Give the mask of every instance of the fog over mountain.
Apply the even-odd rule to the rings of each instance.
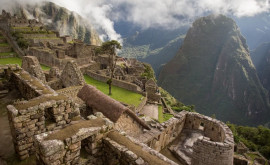
[[[124,21],[130,22],[144,29],[152,27],[171,29],[179,28],[181,26],[189,24],[196,18],[203,15],[213,13],[231,14],[237,17],[241,17],[252,16],[269,10],[269,0],[217,0],[214,1],[210,0],[169,0],[163,1],[149,0],[139,1],[117,0],[101,0],[97,1],[81,0],[45,0],[53,2],[70,10],[76,12],[84,17],[88,18],[95,27],[100,32],[102,39],[116,39],[121,41],[121,35],[115,31],[114,26],[115,22]],[[23,5],[34,4],[42,2],[41,0],[1,0],[0,5],[0,9],[6,9],[11,8],[15,5]]]

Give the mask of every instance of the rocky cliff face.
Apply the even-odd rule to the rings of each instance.
[[[251,60],[246,42],[239,30],[236,24],[233,20],[222,15],[212,15],[207,17],[203,17],[195,21],[189,30],[182,46],[175,57],[169,63],[165,65],[160,74],[158,82],[161,86],[170,92],[174,96],[181,101],[187,104],[195,104],[197,111],[209,115],[215,114],[220,119],[224,121],[229,121],[240,124],[247,124],[251,125],[260,124],[267,121],[266,114],[269,114],[269,109],[268,96],[266,91],[262,86],[259,80],[254,66]]]
[[[87,43],[95,45],[100,45],[101,41],[98,34],[89,22],[76,13],[70,11],[63,7],[58,6],[55,4],[51,2],[43,2],[38,5],[32,6],[26,6],[26,7],[22,9],[24,15],[29,18],[30,17],[35,16],[33,17],[39,20],[47,26],[54,29],[59,31],[61,36],[62,35],[71,35],[74,39],[79,39]]]
[[[268,91],[269,94],[270,90],[270,43],[265,43],[261,45],[253,51],[251,51],[251,57],[254,64],[256,68],[257,72],[257,73],[262,84]]]

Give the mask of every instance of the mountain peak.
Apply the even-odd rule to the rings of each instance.
[[[230,121],[242,124],[255,124],[264,120],[264,114],[269,112],[269,106],[266,92],[258,79],[255,68],[251,60],[245,38],[241,34],[236,24],[232,19],[222,15],[212,15],[200,18],[195,21],[189,30],[182,46],[177,54],[162,70],[159,79],[159,84],[174,95],[178,99],[187,104],[195,104],[197,111],[209,115],[215,114],[216,116],[224,121]],[[240,117],[246,116],[245,120]]]

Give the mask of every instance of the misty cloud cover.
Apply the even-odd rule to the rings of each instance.
[[[104,32],[109,39],[121,40],[121,36],[114,31],[114,21],[128,21],[144,29],[151,27],[157,27],[161,28],[174,29],[184,25],[189,25],[196,17],[211,13],[218,14],[220,13],[225,14],[231,14],[238,17],[253,16],[260,13],[269,11],[269,0],[142,0],[137,1],[129,0],[45,0],[53,2],[70,10],[76,12],[85,18],[87,18],[95,28]],[[1,0],[0,5],[0,9],[7,9],[17,3],[22,5],[39,3],[43,0]],[[102,38],[106,38],[105,36],[101,36]]]

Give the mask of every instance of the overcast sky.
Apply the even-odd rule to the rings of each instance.
[[[108,35],[110,39],[119,39],[122,37],[114,31],[114,22],[120,20],[129,21],[143,28],[156,27],[169,28],[176,28],[180,26],[188,24],[197,17],[206,13],[225,14],[231,14],[239,17],[252,16],[269,10],[269,0],[45,0],[53,2],[68,9],[78,13],[92,22],[96,28],[101,29]],[[0,8],[5,8],[6,9],[17,2],[24,5],[28,3],[39,3],[43,0],[1,0],[0,4]]]

